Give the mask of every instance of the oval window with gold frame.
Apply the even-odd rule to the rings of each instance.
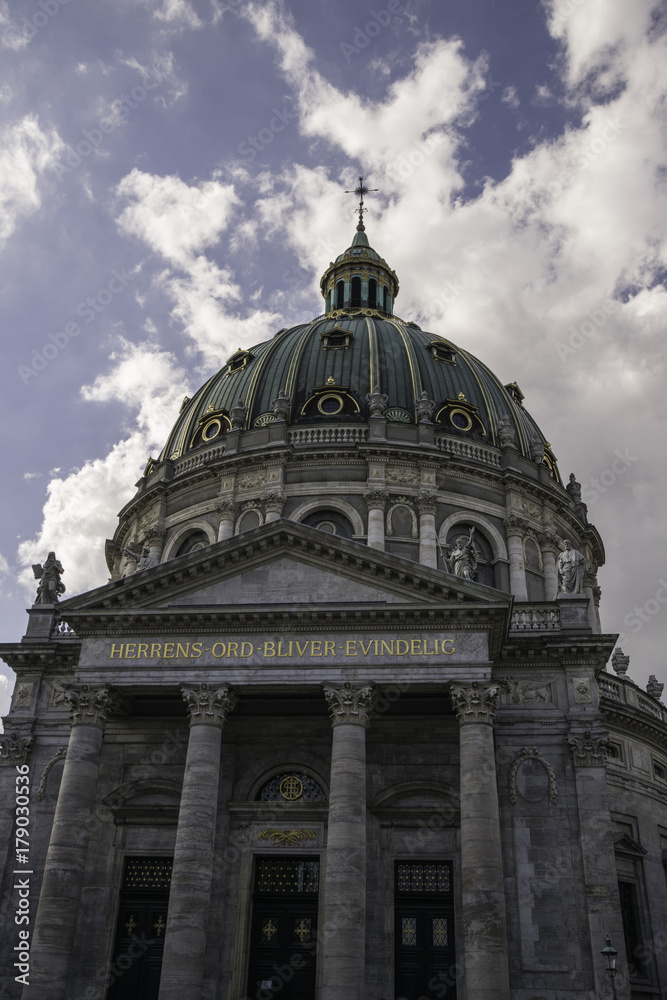
[[[201,432],[202,441],[209,441],[215,438],[221,433],[222,427],[220,420],[216,418],[213,418],[203,425]]]
[[[320,412],[325,415],[335,415],[342,411],[344,404],[344,400],[339,394],[329,393],[318,398],[317,407]]]
[[[460,430],[467,431],[471,429],[473,425],[472,419],[469,413],[462,409],[450,409],[449,418],[453,426]]]

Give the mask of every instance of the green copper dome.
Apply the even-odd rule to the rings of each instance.
[[[274,402],[282,397],[279,405],[289,426],[367,423],[371,415],[368,394],[379,388],[385,419],[394,423],[417,424],[419,409],[415,402],[423,398],[432,402],[431,419],[437,432],[459,436],[478,443],[500,447],[510,439],[521,455],[546,463],[555,479],[559,481],[554,459],[536,424],[521,404],[523,397],[516,383],[506,387],[482,362],[450,341],[394,317],[382,316],[372,309],[349,314],[340,311],[279,332],[270,340],[247,350],[240,350],[184,405],[159,460],[176,459],[201,446],[223,441],[233,426],[241,430],[263,427],[275,421]]]

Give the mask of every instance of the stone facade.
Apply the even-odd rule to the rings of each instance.
[[[597,571],[604,561],[603,545],[582,504],[563,487],[550,447],[526,413],[518,385],[504,387],[448,342],[369,307],[363,317],[336,314],[275,336],[299,346],[253,376],[254,353],[241,350],[181,414],[163,454],[150,463],[107,548],[110,583],[62,603],[34,605],[23,640],[0,648],[18,678],[0,747],[1,962],[3,996],[28,1000],[387,1000],[599,1000],[611,987],[602,948],[609,934],[618,952],[618,1000],[667,996],[667,722],[658,683],[642,693],[627,675],[627,658],[616,652],[613,675],[605,669],[617,637],[600,633]],[[582,569],[582,588],[559,593],[559,557],[566,550]],[[351,377],[310,377],[325,352]],[[371,370],[352,365],[371,345]],[[377,386],[383,406],[363,410]],[[391,353],[400,349],[412,359],[402,367]],[[379,370],[393,371],[391,384],[380,383]]]

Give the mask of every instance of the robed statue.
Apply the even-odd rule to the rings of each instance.
[[[60,595],[67,589],[61,581],[61,577],[64,572],[62,565],[53,552],[49,552],[45,564],[34,564],[32,567],[35,579],[39,580],[35,604],[53,604],[58,603]]]
[[[559,593],[570,594],[578,594],[583,592],[583,580],[586,569],[586,560],[583,554],[572,547],[571,542],[566,539],[564,543],[564,548],[559,555],[557,565]]]

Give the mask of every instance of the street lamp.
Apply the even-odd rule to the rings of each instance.
[[[613,1000],[617,1000],[617,996],[615,984],[615,978],[617,974],[616,963],[617,950],[613,946],[609,935],[607,933],[605,947],[601,950],[601,954],[606,958],[608,964],[607,971],[611,978],[612,995]]]

